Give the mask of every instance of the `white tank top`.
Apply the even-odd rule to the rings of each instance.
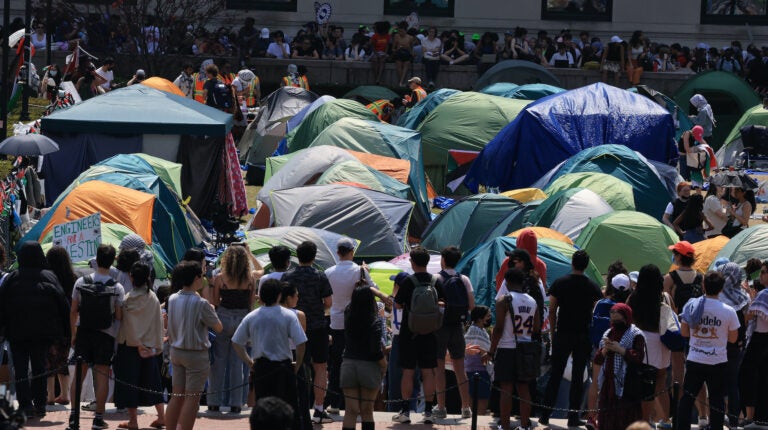
[[[509,293],[512,298],[512,304],[514,311],[514,322],[512,318],[511,312],[507,312],[502,336],[497,347],[502,348],[512,349],[516,348],[515,333],[519,342],[531,342],[534,324],[534,319],[537,307],[536,301],[532,297],[526,294],[513,291]]]

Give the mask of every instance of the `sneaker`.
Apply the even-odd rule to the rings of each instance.
[[[447,409],[444,407],[435,406],[432,410],[432,416],[436,419],[443,419],[447,418]]]
[[[545,415],[543,415],[538,419],[538,423],[544,426],[548,426],[549,424],[549,416]]]
[[[333,420],[325,411],[320,411],[316,409],[315,409],[313,414],[312,421],[316,424],[330,423],[334,421]]]
[[[393,422],[404,424],[408,424],[411,423],[410,416],[410,411],[400,411],[400,412],[393,416],[392,419]]]
[[[704,428],[708,426],[709,424],[708,417],[704,416],[699,416],[698,419],[698,427],[700,428]]]
[[[220,407],[218,406],[211,405],[207,406],[207,411],[212,413],[216,413],[220,412]]]
[[[242,410],[241,407],[230,407],[230,414],[240,414]]]
[[[92,430],[99,430],[106,429],[108,428],[108,424],[102,419],[104,418],[94,418],[92,424]]]
[[[326,408],[326,412],[331,415],[339,415],[340,413],[340,408],[330,406]]]
[[[436,417],[434,416],[432,411],[430,410],[426,410],[426,408],[423,414],[423,423],[426,424],[433,424]]]
[[[463,419],[467,419],[472,417],[472,410],[470,407],[466,407],[461,409],[461,416]]]
[[[666,430],[668,429],[672,429],[673,427],[672,423],[669,421],[659,421],[656,425],[656,429],[662,429]]]
[[[768,429],[768,425],[755,422],[749,422],[751,423],[745,425],[743,428],[746,430],[764,430]]]
[[[568,428],[569,427],[585,427],[587,423],[585,421],[578,419],[569,419],[567,423]]]
[[[95,401],[93,401],[83,406],[82,405],[81,410],[95,412],[97,406]]]

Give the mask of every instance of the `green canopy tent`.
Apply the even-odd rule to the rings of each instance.
[[[437,192],[443,192],[449,150],[460,150],[479,151],[519,114],[531,101],[511,99],[474,92],[464,92],[449,97],[428,114],[416,130],[421,132],[425,171]]]
[[[460,93],[462,92],[454,89],[442,88],[430,93],[426,97],[413,107],[409,109],[399,117],[397,124],[398,126],[416,130],[426,116],[440,104],[448,98]]]
[[[503,218],[522,203],[502,195],[494,194],[479,194],[463,198],[448,208],[435,218],[424,233],[422,238],[421,245],[429,250],[438,251],[449,245],[458,246],[462,251],[469,251],[479,244],[481,240],[496,224],[499,220]]]
[[[744,266],[749,259],[756,258],[763,261],[768,259],[768,224],[759,224],[743,230],[727,242],[714,259],[710,270],[713,270],[714,262],[719,258],[724,257],[737,264]]]
[[[745,146],[741,139],[741,128],[747,126],[753,125],[768,126],[768,109],[765,109],[761,103],[747,110],[735,124],[726,138],[722,146],[717,152],[716,156],[719,166],[734,166],[739,159],[739,155],[743,150]]]
[[[678,236],[673,230],[650,216],[639,212],[625,211],[616,211],[592,219],[579,236],[575,243],[578,248],[586,250],[599,269],[605,272],[611,263],[620,259],[629,271],[635,271],[647,264],[654,264],[662,270],[666,270],[670,263],[672,254],[667,248],[678,241]]]
[[[578,187],[560,190],[546,199],[529,215],[527,223],[532,225],[550,228],[566,235],[572,240],[576,240],[581,232],[591,219],[612,212],[613,208],[601,197],[591,190],[585,188]]]
[[[693,75],[677,90],[673,98],[676,103],[685,109],[688,114],[696,115],[696,108],[690,105],[690,98],[695,94],[700,94],[704,96],[712,107],[717,124],[713,131],[713,142],[708,142],[715,150],[719,149],[739,119],[746,111],[761,102],[753,90],[739,75],[721,71],[709,71]]]
[[[469,277],[474,288],[475,300],[477,305],[485,305],[493,308],[495,304],[495,297],[497,292],[496,275],[506,257],[505,253],[516,249],[516,239],[509,237],[497,237],[482,244],[465,254],[456,267],[456,271]],[[547,264],[547,279],[556,279],[571,272],[571,259],[562,253],[559,249],[554,249],[544,243],[546,241],[539,241],[537,251],[537,255]],[[601,283],[598,274],[591,270],[585,273],[596,282]]]
[[[544,191],[548,196],[552,196],[559,191],[567,189],[580,187],[590,189],[600,196],[615,210],[635,210],[635,201],[632,187],[629,183],[610,175],[597,172],[579,172],[577,173],[569,173],[561,176],[552,182]]]
[[[379,121],[375,114],[356,101],[344,99],[336,99],[323,104],[306,116],[297,127],[289,132],[286,137],[288,152],[293,152],[308,147],[321,132],[335,122],[343,118],[358,118],[364,120]]]
[[[349,99],[357,101],[365,105],[375,101],[383,99],[386,100],[391,100],[399,97],[399,95],[387,87],[372,85],[362,85],[364,86],[359,86],[343,95],[342,99]]]

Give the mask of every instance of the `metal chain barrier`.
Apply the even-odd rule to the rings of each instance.
[[[713,407],[709,401],[703,401],[703,402],[698,399],[698,395],[693,395],[689,392],[683,389],[683,394],[690,396],[694,399],[694,402],[709,409],[711,416],[711,411],[715,411],[715,412],[724,414],[724,420],[728,419],[729,413],[726,411]],[[753,420],[753,423],[764,426],[768,426],[768,421],[763,421]]]

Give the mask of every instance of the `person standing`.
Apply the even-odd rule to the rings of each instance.
[[[765,389],[768,379],[768,370],[765,365],[765,358],[768,354],[768,290],[764,286],[768,285],[768,261],[761,263],[759,279],[754,282],[758,291],[747,312],[746,317],[752,333],[748,340],[739,376],[739,383],[741,391],[741,399],[746,412],[744,423],[744,429],[754,429],[765,428],[754,422],[758,421],[763,423],[768,422],[768,394]]]
[[[191,99],[194,95],[194,91],[195,81],[193,74],[193,67],[191,63],[188,62],[183,65],[182,70],[180,74],[173,82],[182,92],[186,97]]]
[[[705,233],[706,238],[711,238],[722,234],[722,229],[727,222],[728,218],[725,207],[728,203],[723,200],[724,194],[727,188],[717,186],[710,181],[704,202],[703,212],[714,228]]]
[[[712,142],[713,129],[716,125],[716,122],[711,105],[708,102],[705,97],[700,94],[694,94],[690,100],[691,105],[697,109],[697,115],[693,116],[689,116],[694,125],[698,125],[702,127],[703,131],[702,138],[708,142]]]
[[[292,406],[294,415],[293,430],[299,430],[299,421],[296,386],[296,373],[303,362],[306,344],[308,340],[294,311],[280,306],[279,302],[282,286],[281,282],[271,278],[261,286],[260,295],[261,307],[249,313],[238,327],[232,339],[234,348],[237,354],[253,371],[255,401],[272,396],[279,398]],[[294,361],[289,342],[292,341],[296,348],[296,357]],[[245,346],[251,346],[251,357],[246,350]]]
[[[485,415],[488,408],[488,402],[491,392],[491,378],[487,368],[482,359],[483,354],[490,351],[491,344],[491,340],[487,330],[491,323],[491,314],[490,309],[486,306],[479,305],[474,307],[470,315],[471,324],[464,335],[467,350],[464,365],[470,393],[477,393],[477,411],[478,415]],[[478,387],[474,388],[474,378],[470,376],[475,373],[479,373]]]
[[[277,245],[270,248],[268,255],[271,266],[271,271],[260,278],[259,279],[259,289],[267,280],[272,279],[281,280],[286,271],[289,269],[291,262],[291,252],[285,245]]]
[[[705,295],[689,301],[682,310],[681,335],[689,338],[689,352],[686,359],[686,369],[683,385],[683,394],[677,410],[676,423],[679,429],[687,430],[691,429],[691,413],[695,398],[705,383],[709,394],[710,414],[709,426],[714,429],[724,428],[724,402],[727,368],[727,348],[729,343],[736,343],[738,336],[738,330],[740,326],[737,315],[733,308],[720,301],[719,297],[726,281],[720,273],[710,271],[704,277],[703,284]]]
[[[70,376],[67,364],[68,362],[71,339],[67,337],[54,342],[50,349],[48,366],[50,370],[58,369],[54,375],[48,377],[48,398],[47,402],[50,406],[55,403],[66,405],[70,403],[69,394]],[[49,268],[56,276],[61,286],[68,304],[71,302],[72,293],[77,277],[74,273],[69,255],[66,249],[60,246],[52,246],[45,255]],[[55,381],[58,377],[60,391],[58,397],[55,397]]]
[[[464,338],[464,326],[475,304],[473,288],[470,280],[467,276],[457,273],[455,269],[463,253],[456,246],[448,246],[441,251],[441,271],[437,276],[445,294],[445,311],[442,327],[436,332],[437,344],[437,369],[435,374],[437,397],[437,403],[433,411],[434,418],[447,418],[445,362],[446,353],[450,353],[450,357],[457,380],[458,389],[461,399],[461,418],[471,418],[472,412],[466,373],[464,367],[464,361],[466,344]]]
[[[103,93],[111,90],[113,86],[114,74],[113,70],[115,66],[115,60],[111,57],[105,58],[102,66],[95,70],[95,73],[102,78],[104,82],[100,84]]]
[[[340,409],[344,407],[344,398],[335,393],[340,393],[340,372],[345,344],[345,310],[350,303],[354,289],[359,286],[374,287],[373,294],[384,301],[390,301],[385,294],[380,292],[372,281],[368,272],[365,268],[358,265],[353,261],[355,251],[357,244],[355,240],[344,236],[337,243],[337,254],[340,262],[326,270],[325,274],[330,284],[332,291],[332,305],[330,311],[330,329],[331,341],[328,364],[329,386],[326,401],[329,405],[327,412],[331,414],[338,414]]]
[[[581,376],[585,370],[590,353],[591,345],[589,338],[589,330],[592,320],[592,311],[597,301],[603,297],[598,285],[584,274],[590,260],[587,251],[579,250],[572,255],[572,273],[556,280],[550,289],[549,323],[552,334],[552,364],[551,375],[545,391],[544,404],[550,409],[544,409],[538,423],[548,425],[552,407],[555,401],[569,355],[573,355],[572,376],[570,388],[569,409],[574,410],[580,409],[583,391],[583,380]],[[577,413],[571,412],[568,417],[568,426],[580,427],[584,425]]]
[[[310,241],[304,241],[297,247],[296,252],[299,262],[298,267],[284,274],[282,280],[295,286],[299,293],[299,300],[297,304],[297,309],[303,311],[307,318],[308,357],[312,364],[314,372],[314,396],[315,402],[312,420],[317,424],[328,423],[333,421],[324,408],[328,373],[327,364],[329,352],[329,333],[326,325],[325,312],[332,307],[332,288],[325,274],[314,267],[317,250],[316,244]]]
[[[432,295],[435,303],[429,303],[429,310],[435,311],[439,307],[445,307],[445,297],[440,280],[426,271],[430,258],[428,251],[422,247],[418,246],[413,248],[410,253],[411,266],[414,274],[404,278],[399,285],[398,292],[394,299],[396,308],[403,313],[399,337],[399,364],[402,369],[401,390],[401,411],[392,417],[392,421],[400,423],[410,423],[410,403],[409,399],[413,390],[413,378],[416,367],[420,369],[423,382],[423,390],[425,398],[425,407],[423,418],[425,424],[433,423],[434,419],[432,409],[435,393],[435,369],[437,365],[437,345],[436,332],[442,324],[438,314],[433,322],[435,326],[431,333],[416,326],[416,321],[411,315],[417,309],[413,309],[414,302],[421,305],[427,302],[428,295]],[[420,300],[413,300],[414,294],[419,292]],[[423,323],[423,314],[420,319]]]
[[[44,268],[47,266],[45,256],[39,243],[30,241],[23,243],[17,254],[19,268],[6,276],[0,288],[0,333],[4,333],[10,345],[16,382],[16,395],[20,409],[29,417],[41,418],[45,416],[47,395],[46,378],[40,376],[46,373],[48,351],[52,344],[70,336],[70,328],[68,318],[70,306],[55,274]],[[30,366],[34,379],[28,379]],[[4,260],[5,253],[3,248],[0,260]]]
[[[411,108],[417,104],[427,96],[426,92],[421,85],[422,85],[422,80],[418,77],[413,77],[408,80],[408,86],[411,91],[411,93],[405,96],[402,100],[403,106],[407,108]]]
[[[192,430],[196,419],[199,401],[210,369],[210,364],[208,352],[210,345],[208,330],[218,333],[224,329],[211,304],[195,292],[202,288],[203,271],[202,266],[196,261],[182,261],[174,267],[172,274],[172,290],[178,291],[169,298],[166,311],[168,320],[167,327],[167,334],[170,347],[170,360],[173,367],[172,377],[173,393],[166,412],[166,425],[168,429],[176,429],[178,425],[184,430]]]

